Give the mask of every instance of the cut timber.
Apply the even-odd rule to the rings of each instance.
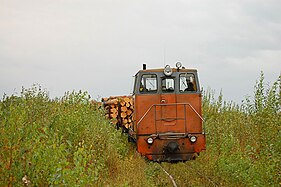
[[[116,97],[112,96],[108,98],[102,98],[103,105],[105,110],[105,114],[108,119],[111,119],[111,123],[114,124],[118,124],[118,126],[122,126],[126,128],[128,128],[132,126],[133,116],[134,107],[133,104],[133,97],[131,96],[118,96]]]
[[[124,107],[121,107],[121,110],[122,112],[126,112],[128,110],[126,106],[122,106]]]
[[[121,112],[121,117],[124,118],[128,115],[124,112]]]
[[[127,118],[126,120],[125,118],[123,121],[124,124],[127,124],[128,122]]]
[[[127,110],[126,113],[129,117],[133,112],[131,110]]]
[[[119,121],[115,118],[113,119],[112,119],[111,123],[112,121],[112,124],[116,125],[118,122]]]
[[[127,105],[126,104],[126,102],[124,101],[120,101],[120,105],[123,106]]]
[[[117,108],[111,108],[110,111],[112,113],[118,113],[118,112]]]
[[[117,99],[114,99],[105,101],[104,100],[104,104],[107,105],[117,105],[118,104],[118,100]]]
[[[110,114],[111,118],[115,118],[116,119],[118,115],[117,116],[117,112],[116,114],[111,114],[111,116]]]

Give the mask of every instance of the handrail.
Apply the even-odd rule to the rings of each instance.
[[[150,107],[145,113],[142,117],[137,124],[137,129],[138,127],[140,122],[141,122],[151,109],[151,108],[155,106],[157,104],[154,104],[150,106]]]
[[[167,104],[154,104],[150,106],[150,107],[145,113],[142,117],[137,124],[137,129],[139,125],[146,116],[150,111],[152,108],[152,107],[161,106],[165,106],[180,105],[188,105],[197,115],[204,123],[204,119],[202,117],[194,108],[190,103],[169,103]]]

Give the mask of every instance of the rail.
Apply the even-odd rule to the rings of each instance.
[[[160,168],[164,171],[164,172],[170,179],[173,185],[173,187],[177,187],[177,185],[172,175],[167,172],[161,165],[161,163],[159,163]]]
[[[207,176],[204,172],[203,174],[202,171],[200,171],[192,166],[192,164],[188,163],[184,164],[186,165],[182,165],[189,168],[189,171],[197,174],[197,177],[201,179],[202,178],[206,180],[209,184],[206,186],[211,186],[218,187],[220,186],[218,182],[214,181],[211,177]],[[168,170],[164,168],[164,166],[160,163],[159,162],[159,166],[170,179],[173,185],[173,187],[177,187],[177,185],[172,174],[168,173]],[[201,180],[202,184],[202,185],[206,185],[206,183],[203,183]],[[187,186],[189,186],[188,184]]]

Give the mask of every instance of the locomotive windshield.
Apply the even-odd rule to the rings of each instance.
[[[157,92],[157,76],[154,74],[150,75],[142,75],[140,86],[140,92]]]
[[[172,78],[166,78],[162,79],[162,91],[165,92],[173,92],[175,89],[174,79]]]
[[[194,74],[188,73],[182,73],[184,74],[180,74],[180,92],[195,91],[197,91],[196,86],[196,84]]]

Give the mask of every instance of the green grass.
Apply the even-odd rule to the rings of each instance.
[[[134,145],[127,143],[126,137],[116,130],[104,116],[104,111],[91,102],[89,95],[85,92],[71,92],[65,94],[62,98],[50,99],[46,90],[42,90],[40,86],[34,86],[28,89],[23,89],[19,96],[3,96],[0,105],[0,186],[23,186],[22,178],[26,175],[30,182],[30,186],[171,186],[171,182],[159,167],[158,163],[149,162],[138,154]],[[212,91],[205,92],[203,99],[203,111],[207,135],[207,150],[201,154],[195,161],[174,164],[162,163],[163,167],[174,176],[178,186],[281,186],[281,135],[280,131],[281,119],[280,97],[281,77],[270,87],[265,86],[263,72],[255,87],[254,97],[247,97],[241,106],[232,103],[223,101],[222,93],[216,100]]]

